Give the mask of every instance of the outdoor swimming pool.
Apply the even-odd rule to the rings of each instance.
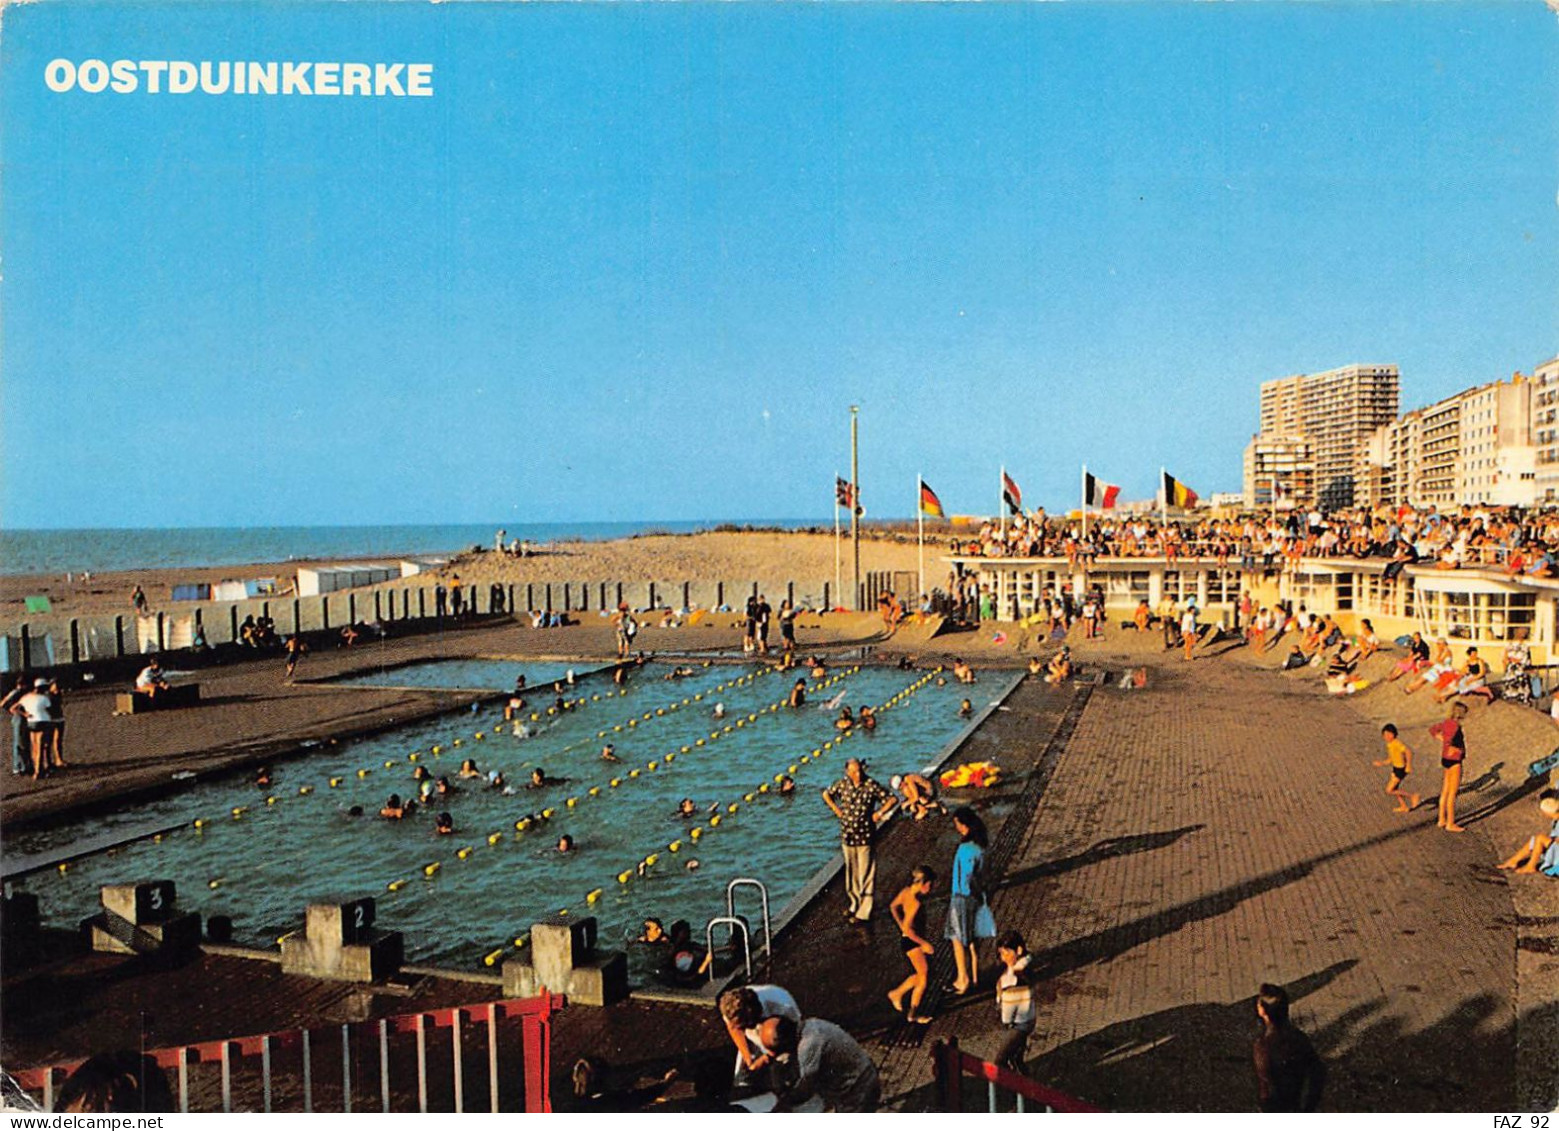
[[[847,756],[865,756],[876,779],[926,765],[966,723],[956,713],[965,689],[922,672],[840,668],[809,684],[813,701],[798,711],[782,705],[796,676],[746,665],[699,666],[689,678],[666,681],[667,664],[637,671],[622,694],[604,676],[582,681],[571,692],[576,705],[550,716],[551,688],[531,696],[530,737],[518,737],[502,723],[502,705],[427,721],[278,765],[268,789],[243,779],[216,783],[116,814],[19,836],[8,848],[8,864],[57,850],[80,838],[179,822],[179,830],[25,877],[18,883],[39,896],[46,921],[65,926],[96,912],[102,884],[172,878],[183,909],[231,916],[236,941],[265,947],[301,924],[307,903],[372,895],[379,899],[378,926],[405,932],[408,959],[468,966],[504,956],[535,920],[562,910],[599,917],[603,942],[612,947],[634,936],[646,915],[701,924],[723,911],[726,881],[748,875],[767,883],[776,913],[837,850],[837,826],[817,791],[839,777]],[[458,792],[403,822],[376,816],[389,793],[416,794],[412,772],[420,765],[455,782]],[[847,704],[885,707],[877,732],[838,739],[826,701],[840,695]],[[455,777],[464,758],[507,775],[513,794]],[[524,665],[494,662],[466,685],[509,687]],[[440,809],[453,815],[456,834],[437,836],[433,818]],[[793,798],[777,796],[775,776],[789,772],[798,784]],[[555,782],[536,790],[524,786],[537,765]],[[563,856],[554,847],[565,832],[575,838],[577,852]],[[696,819],[675,815],[683,796],[698,804]],[[622,763],[603,762],[599,751],[613,741]],[[716,702],[726,708],[723,721],[711,718]]]

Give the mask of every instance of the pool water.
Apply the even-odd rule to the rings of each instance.
[[[180,908],[232,917],[236,941],[263,946],[301,925],[308,902],[376,896],[378,927],[405,932],[408,959],[466,966],[503,957],[536,920],[559,911],[599,917],[603,944],[614,947],[634,937],[647,915],[701,925],[724,910],[725,884],[740,875],[765,882],[776,913],[837,850],[837,824],[817,792],[840,777],[847,756],[865,757],[876,779],[925,766],[966,723],[957,714],[961,691],[925,673],[839,668],[799,711],[782,706],[796,675],[742,665],[699,666],[691,677],[667,682],[665,665],[649,665],[621,693],[605,678],[584,679],[571,691],[578,705],[549,716],[550,693],[533,697],[524,737],[515,735],[497,706],[421,722],[391,733],[333,746],[275,767],[271,787],[229,779],[107,817],[18,836],[7,852],[12,863],[89,836],[185,821],[176,833],[119,847],[19,881],[39,896],[46,921],[65,926],[98,911],[101,885],[150,879],[175,880]],[[414,797],[417,765],[450,777],[460,791],[401,821],[382,820],[377,813],[391,792]],[[878,730],[839,740],[825,702],[836,695],[850,705],[884,706]],[[455,776],[467,757],[482,771],[502,770],[514,792],[506,794]],[[494,662],[476,686],[511,687],[518,665]],[[774,782],[793,767],[798,790],[790,799],[778,796]],[[453,815],[456,835],[436,835],[433,818],[440,809]],[[675,811],[684,796],[695,801],[700,816],[684,820]],[[553,780],[541,789],[524,787],[537,765]],[[565,832],[574,838],[576,851],[563,856],[554,847]],[[604,763],[599,751],[613,741],[622,763]],[[711,718],[716,702],[726,708],[723,721]]]
[[[525,673],[528,687],[540,691],[573,670],[581,678],[600,666],[598,661],[575,663],[504,662],[484,659],[462,659],[411,663],[342,677],[328,681],[337,685],[359,686],[508,691],[513,688],[516,677]]]

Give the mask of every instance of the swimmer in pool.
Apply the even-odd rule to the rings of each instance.
[[[270,768],[267,766],[259,769],[256,775],[255,784],[260,787],[269,787],[272,783],[272,773]]]
[[[452,815],[446,811],[439,814],[436,820],[436,831],[437,835],[452,835],[455,831]]]
[[[861,727],[868,731],[875,730],[877,725],[877,718],[872,708],[868,705],[863,705],[859,708],[858,717],[858,722]]]
[[[679,803],[676,816],[683,818],[695,817],[698,815],[695,803],[691,798],[684,798]]]
[[[834,725],[837,730],[844,731],[852,729],[855,725],[855,721],[852,716],[850,707],[846,706],[841,707],[838,718],[835,720]]]
[[[793,777],[785,775],[779,784],[778,791],[779,795],[783,797],[788,797],[793,796],[796,790],[796,784]]]
[[[640,944],[661,946],[659,945],[669,945],[670,939],[661,920],[651,917],[644,921],[641,933],[634,941]]]
[[[556,850],[560,854],[568,854],[575,851],[574,839],[569,834],[564,834],[559,839]]]
[[[972,716],[972,704],[970,700],[966,698],[961,701],[958,713],[959,717],[966,718]]]
[[[431,772],[424,766],[419,765],[413,769],[412,777],[414,781],[420,783],[431,779]]]
[[[457,775],[462,779],[477,778],[481,777],[482,773],[479,769],[474,759],[469,759],[464,760]]]
[[[622,760],[615,754],[615,746],[609,742],[603,748],[600,756],[603,761],[618,763]]]
[[[804,679],[798,679],[792,688],[787,701],[788,706],[794,708],[802,707],[806,701],[806,684]]]
[[[393,820],[399,820],[409,816],[413,809],[412,802],[403,802],[399,794],[391,794],[380,812],[381,817]]]
[[[712,714],[715,719],[724,719],[726,712],[723,702],[715,704]]]
[[[451,784],[447,776],[440,776],[436,782],[436,791],[439,796],[448,796],[457,792],[456,788]]]

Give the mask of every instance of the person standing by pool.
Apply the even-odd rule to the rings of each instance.
[[[984,858],[989,836],[981,818],[969,807],[961,807],[953,812],[953,823],[961,839],[953,860],[950,898],[945,936],[952,941],[956,972],[951,991],[962,996],[977,984],[979,971],[976,941],[982,938],[994,938],[996,934],[995,922],[985,898]]]
[[[1447,717],[1429,728],[1429,733],[1442,741],[1441,762],[1444,773],[1439,799],[1437,825],[1447,831],[1458,833],[1466,830],[1456,823],[1455,810],[1456,795],[1459,788],[1466,751],[1465,736],[1460,723],[1467,710],[1464,704],[1455,701],[1449,708]]]
[[[867,775],[864,763],[852,757],[846,764],[844,777],[821,792],[823,799],[840,823],[841,843],[845,872],[845,885],[849,906],[846,915],[861,924],[869,922],[872,914],[875,867],[873,844],[876,822],[886,818],[894,804],[893,794]]]
[[[743,631],[743,649],[745,654],[750,654],[756,650],[757,644],[758,596],[754,594],[748,597],[745,607]]]
[[[930,894],[936,874],[924,864],[913,868],[910,881],[890,903],[890,912],[901,933],[901,946],[912,971],[909,977],[886,995],[894,1010],[903,1014],[907,1023],[928,1024],[930,1019],[920,1015],[919,1008],[928,982],[930,957],[934,952],[934,945],[925,938],[925,899]]]
[[[796,648],[795,625],[797,610],[792,601],[788,598],[783,601],[778,614],[782,638],[783,651],[788,655],[794,652]]]
[[[618,659],[625,659],[628,655],[632,640],[633,633],[628,630],[632,617],[626,602],[621,602],[611,620],[615,631],[615,636]]]
[[[1184,657],[1187,661],[1194,659],[1193,655],[1198,637],[1197,609],[1194,603],[1190,603],[1182,617],[1180,626],[1182,639],[1184,646]]]
[[[47,689],[49,700],[48,714],[49,720],[49,727],[45,735],[46,757],[51,769],[65,769],[69,764],[63,759],[65,723],[64,698],[63,691],[57,679],[50,679]]]
[[[768,639],[772,610],[765,595],[760,594],[756,608],[757,617],[756,626],[756,646],[759,655],[768,655]]]
[[[9,708],[11,715],[24,719],[28,738],[28,749],[32,770],[31,777],[33,781],[39,780],[46,765],[50,707],[47,691],[49,680],[40,677],[34,680],[32,688],[16,700]]]
[[[30,689],[32,680],[24,674],[16,677],[13,689],[0,700],[0,708],[10,715],[12,730],[12,774],[18,776],[26,774],[30,753],[29,733],[23,716],[10,711]]]

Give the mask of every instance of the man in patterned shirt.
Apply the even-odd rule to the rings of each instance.
[[[872,846],[876,823],[888,816],[895,804],[893,794],[867,775],[862,761],[852,758],[846,764],[844,778],[822,791],[823,798],[840,822],[846,891],[849,902],[847,916],[859,923],[869,922],[872,913],[875,864]]]

